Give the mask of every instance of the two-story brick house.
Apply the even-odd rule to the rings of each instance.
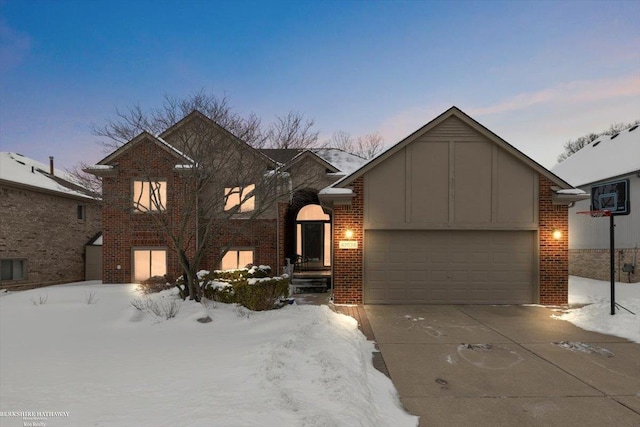
[[[190,195],[184,186],[193,185],[193,167],[200,167],[204,173],[212,172],[198,202],[208,210],[189,221],[210,224],[205,242],[196,242],[201,233],[185,246],[193,250],[194,244],[207,244],[206,254],[200,263],[202,268],[239,268],[251,263],[283,267],[288,257],[294,263],[296,255],[305,260],[308,268],[327,271],[330,267],[330,216],[320,208],[317,193],[347,173],[334,166],[334,162],[348,172],[365,162],[362,158],[337,150],[256,150],[196,111],[159,135],[143,132],[86,171],[102,177],[104,205],[103,216],[103,282],[108,283],[138,282],[151,276],[166,275],[173,279],[182,273],[177,254],[171,248],[171,242],[153,218],[166,216],[173,221],[172,227],[185,227],[190,230],[198,226],[181,224],[181,214],[192,209]],[[209,222],[210,214],[220,218]],[[199,150],[202,144],[207,144],[207,150]],[[195,133],[201,141],[193,142]]]
[[[103,177],[104,207],[103,279],[107,284],[137,281],[153,275],[180,275],[179,263],[165,235],[152,225],[150,213],[160,210],[177,225],[188,199],[180,188],[194,184],[188,173],[205,161],[186,150],[188,138],[209,128],[207,147],[218,153],[204,171],[216,169],[222,172],[208,184],[207,201],[218,202],[213,214],[227,218],[207,237],[207,255],[200,261],[200,268],[236,268],[250,263],[272,265],[280,271],[287,259],[298,255],[308,269],[329,271],[333,278],[335,303],[567,303],[567,205],[585,196],[454,106],[370,162],[333,150],[255,150],[196,111],[158,136],[143,132],[91,168],[91,172]],[[277,192],[264,190],[265,177],[278,177]]]

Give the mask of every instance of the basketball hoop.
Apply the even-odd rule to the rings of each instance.
[[[607,210],[591,210],[587,211],[584,211],[576,212],[576,214],[590,215],[592,217],[606,217],[611,216],[611,211]]]

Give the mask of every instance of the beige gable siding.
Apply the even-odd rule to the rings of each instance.
[[[365,175],[365,228],[372,229],[392,228],[401,229],[457,229],[474,228],[499,229],[535,229],[537,225],[537,174],[533,169],[507,152],[456,117],[451,117],[433,129],[370,170]]]

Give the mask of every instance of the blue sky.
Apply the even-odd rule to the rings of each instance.
[[[202,89],[228,97],[239,114],[255,113],[266,122],[293,109],[314,120],[324,139],[339,129],[357,135],[378,131],[389,145],[400,140],[454,104],[543,165],[552,167],[566,140],[606,128],[612,123],[640,119],[640,1],[602,2],[575,1],[449,2],[336,1],[230,2],[200,1],[0,1],[0,151],[14,151],[44,162],[53,154],[59,167],[70,167],[82,160],[93,164],[104,156],[89,127],[102,123],[116,111],[137,103],[148,109],[159,105],[164,94],[182,97]]]

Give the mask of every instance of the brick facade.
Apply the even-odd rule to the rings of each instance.
[[[334,298],[334,302],[338,304],[363,304],[363,273],[364,265],[363,261],[364,247],[364,177],[360,177],[352,183],[354,194],[351,205],[337,205],[334,209],[334,222],[333,245],[334,249],[333,264]],[[358,245],[357,249],[339,249],[340,240],[355,240]],[[346,238],[345,233],[348,229],[354,233],[351,239]]]
[[[85,244],[101,230],[100,204],[90,199],[76,198],[6,185],[0,185],[0,192],[0,259],[24,259],[26,263],[26,276],[23,280],[1,281],[0,288],[8,289],[44,286],[85,280]],[[85,219],[78,219],[78,205],[84,205]]]
[[[568,304],[568,266],[569,262],[568,251],[568,207],[564,205],[553,205],[552,200],[553,191],[550,187],[555,184],[540,174],[539,179],[539,201],[538,206],[539,228],[539,292],[540,304],[551,305]],[[553,235],[556,230],[560,231],[561,237],[557,240]]]
[[[179,189],[182,184],[180,176],[174,171],[174,167],[180,160],[166,151],[161,149],[152,141],[144,140],[125,152],[118,158],[117,175],[103,177],[103,192],[104,208],[102,213],[103,233],[103,258],[102,275],[104,283],[128,283],[132,281],[133,267],[132,252],[133,248],[150,248],[167,249],[167,274],[172,278],[180,274],[180,269],[176,255],[168,246],[167,237],[158,230],[149,214],[134,212],[132,208],[133,198],[133,182],[137,179],[144,180],[150,178],[167,180],[167,215],[172,215],[175,224],[182,204]]]

